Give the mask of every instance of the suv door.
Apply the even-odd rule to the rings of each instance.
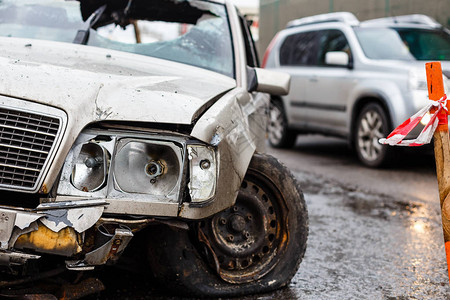
[[[308,87],[305,92],[304,114],[306,125],[314,130],[329,132],[340,135],[347,135],[348,111],[347,105],[350,93],[356,83],[351,68],[351,50],[348,42],[343,32],[336,29],[322,30],[317,32],[319,40],[319,49],[317,52],[317,58],[316,65],[309,70],[308,81]],[[349,65],[344,66],[340,65],[330,65],[325,61],[326,53],[332,51],[342,51],[347,53],[349,57]]]
[[[306,92],[309,88],[308,78],[311,73],[311,68],[317,64],[317,56],[316,54],[319,50],[319,36],[317,31],[310,31],[297,33],[287,36],[280,47],[279,58],[281,70],[291,75],[291,86],[289,95],[286,96],[285,107],[286,116],[291,126],[296,128],[303,129],[305,125],[306,116],[305,112]]]

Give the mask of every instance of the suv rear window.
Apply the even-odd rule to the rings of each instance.
[[[399,34],[413,56],[418,60],[450,60],[450,36],[445,30],[430,30],[411,28],[394,28]]]

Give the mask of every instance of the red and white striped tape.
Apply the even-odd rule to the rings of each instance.
[[[439,124],[447,124],[447,120],[448,110],[446,106],[447,104],[447,98],[445,94],[440,100],[436,101],[430,100],[428,105],[426,106],[399,126],[390,133],[387,138],[383,138],[379,140],[379,143],[394,146],[421,146],[430,142],[436,129]],[[436,108],[430,119],[417,137],[411,140],[404,140],[407,135],[417,126],[427,113],[431,113],[431,108]],[[442,109],[446,111],[446,114],[441,114]]]

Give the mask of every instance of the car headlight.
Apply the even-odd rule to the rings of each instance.
[[[167,195],[176,187],[180,173],[180,165],[176,153],[171,144],[163,142],[154,142],[140,141],[128,139],[121,139],[117,145],[114,168],[114,177],[117,187],[122,191],[129,193],[139,193],[159,195]]]
[[[89,129],[80,134],[69,153],[65,162],[57,192],[58,197],[73,196],[98,198],[119,199],[132,202],[134,198],[142,202],[173,203],[178,203],[182,200],[189,201],[188,197],[183,197],[184,192],[188,192],[192,203],[202,204],[214,198],[216,186],[218,168],[215,148],[195,141],[191,141],[185,136],[180,136],[130,132]]]
[[[79,190],[86,192],[93,192],[103,187],[106,183],[108,170],[110,159],[110,154],[105,148],[98,144],[93,142],[89,142],[82,145],[80,152],[75,162],[72,170],[71,179],[73,186]]]
[[[188,151],[190,178],[188,185],[191,201],[195,203],[198,202],[203,202],[211,199],[215,194],[217,166],[214,149],[199,145],[188,145],[187,149]]]

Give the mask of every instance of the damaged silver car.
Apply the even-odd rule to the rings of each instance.
[[[286,285],[296,272],[305,252],[308,229],[307,211],[301,190],[289,170],[274,158],[264,154],[268,93],[281,95],[289,92],[289,75],[259,69],[254,45],[245,20],[231,4],[224,0],[199,1],[165,0],[86,0],[74,1],[52,0],[2,0],[0,6],[0,262],[2,274],[13,280],[62,266],[71,271],[88,271],[118,261],[131,241],[139,239],[147,254],[137,258],[166,286],[181,288],[183,294],[203,296],[231,296],[272,290]]]

